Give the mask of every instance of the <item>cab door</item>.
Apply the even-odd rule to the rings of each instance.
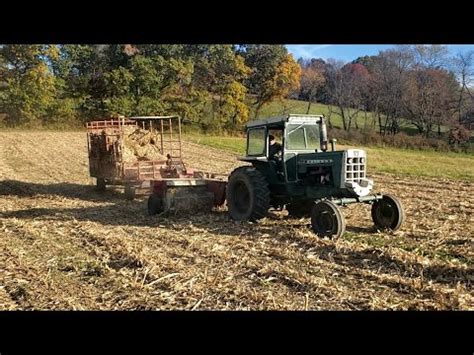
[[[248,130],[247,135],[247,146],[246,157],[267,157],[267,131],[266,127],[255,127],[257,128],[252,128]]]
[[[291,182],[297,180],[297,157],[296,153],[290,152],[285,152],[283,156],[284,165],[287,181]]]

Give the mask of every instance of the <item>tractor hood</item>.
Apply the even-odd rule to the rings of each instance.
[[[314,153],[300,153],[297,157],[297,174],[299,179],[308,180],[309,177],[315,177],[314,182],[323,185],[328,185],[346,190],[345,196],[366,196],[371,192],[373,185],[373,181],[367,178],[366,173],[367,155],[364,150],[356,149],[350,149],[343,151],[337,151]]]

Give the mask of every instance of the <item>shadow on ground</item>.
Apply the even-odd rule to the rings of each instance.
[[[4,180],[0,182],[0,196],[34,197],[40,195],[54,195],[69,198],[95,202],[102,202],[123,198],[123,194],[116,190],[118,187],[108,187],[107,191],[99,193],[94,185],[86,185],[71,183],[42,184],[15,180]]]

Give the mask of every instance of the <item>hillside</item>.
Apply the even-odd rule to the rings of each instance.
[[[262,117],[270,117],[286,113],[307,113],[308,102],[306,101],[287,99],[289,100],[278,101],[274,101],[266,105],[264,105],[259,116]],[[337,107],[318,103],[311,103],[309,114],[323,114],[327,117],[331,116],[331,122],[335,128],[343,128],[342,120]],[[374,128],[377,132],[379,128],[378,121],[372,112],[361,112],[355,116],[360,129],[364,128],[371,129],[371,124],[375,123]],[[418,133],[416,127],[412,124],[405,120],[401,120],[401,130],[410,135]],[[442,132],[446,132],[448,128],[442,126]],[[253,111],[250,118],[254,117]],[[329,112],[332,108],[332,114]]]
[[[459,179],[474,182],[474,155],[461,153],[451,153],[430,151],[401,149],[373,146],[369,147],[356,145],[337,145],[335,149],[357,148],[361,148],[367,151],[368,155],[368,168],[370,172],[381,173],[391,173],[396,175],[405,176],[435,177],[453,179]],[[193,134],[185,135],[190,141],[241,155],[244,155],[246,142],[245,138],[216,136]]]

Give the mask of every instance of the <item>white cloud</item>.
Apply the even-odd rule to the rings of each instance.
[[[295,58],[303,57],[304,58],[312,58],[318,55],[317,52],[323,49],[333,46],[334,45],[325,44],[323,45],[287,45],[287,47],[291,53],[292,53]]]

